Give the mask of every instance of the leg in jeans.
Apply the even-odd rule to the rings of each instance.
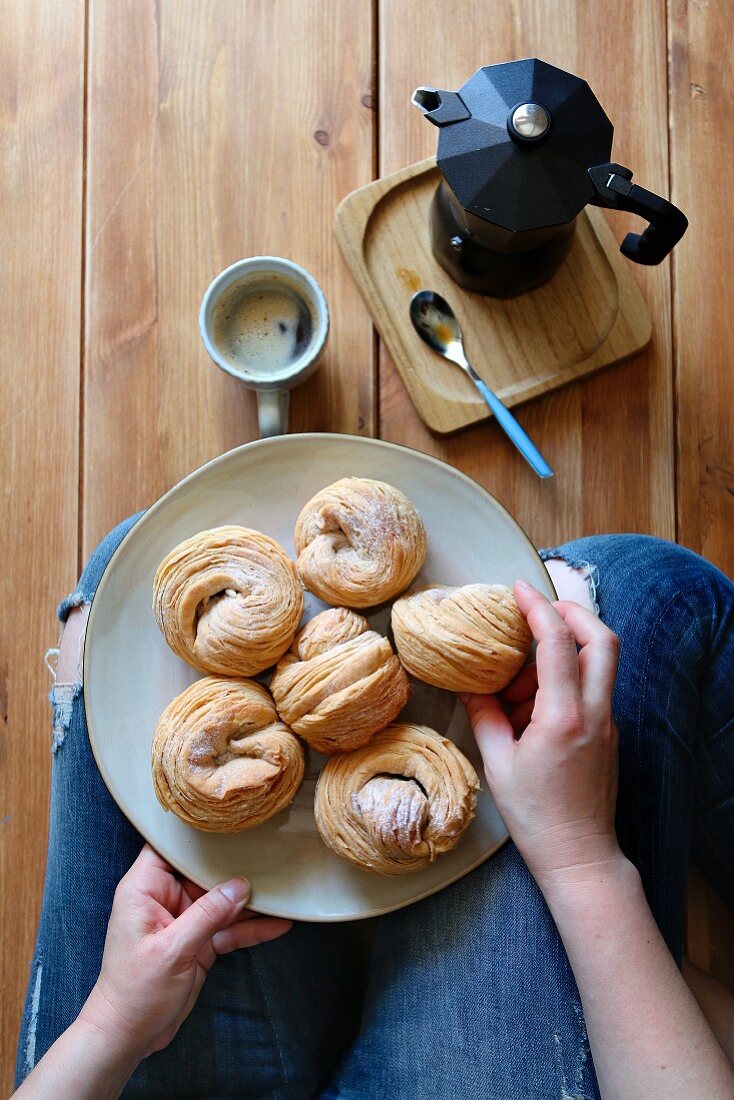
[[[379,920],[361,1032],[324,1095],[325,1100],[380,1100],[384,1097],[519,1100],[597,1098],[598,1092],[579,996],[563,947],[542,897],[512,842],[480,868],[435,896]],[[686,875],[690,850],[725,898],[732,899],[734,843],[734,585],[692,552],[641,535],[585,539],[544,554],[585,570],[602,618],[621,638],[620,668],[613,703],[620,736],[619,836],[623,849],[639,868],[651,909],[676,960],[681,959]]]
[[[170,1047],[141,1063],[124,1095],[156,1098],[227,1097],[299,1100],[315,1093],[357,1028],[351,941],[356,929],[351,926],[299,924],[279,940],[222,957],[214,965],[195,1008]],[[18,1048],[17,1077],[18,1084],[78,1013],[98,975],[106,928],[116,885],[137,856],[144,841],[118,809],[100,777],[89,746],[81,685],[57,683],[52,694],[55,712],[50,837],[42,913]],[[112,554],[135,518],[118,526],[98,548],[83,573],[78,590],[59,610],[63,621],[73,606],[88,604]]]

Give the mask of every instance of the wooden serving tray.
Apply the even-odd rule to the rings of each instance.
[[[652,327],[645,300],[600,210],[590,207],[580,215],[570,254],[552,279],[539,289],[505,301],[477,295],[458,287],[433,257],[430,246],[429,206],[441,176],[432,157],[351,192],[339,205],[335,219],[335,234],[375,323],[422,419],[434,432],[449,433],[492,416],[487,407],[463,371],[440,358],[417,337],[409,318],[409,300],[417,289],[438,290],[454,308],[464,333],[467,356],[475,369],[510,407],[641,351],[650,340]]]

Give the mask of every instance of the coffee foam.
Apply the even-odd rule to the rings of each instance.
[[[213,343],[222,357],[236,372],[258,379],[276,378],[288,374],[309,349],[317,323],[317,313],[313,303],[300,287],[280,276],[262,276],[256,279],[237,281],[225,290],[213,308],[211,330]]]

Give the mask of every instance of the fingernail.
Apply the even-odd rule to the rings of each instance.
[[[230,880],[219,886],[220,891],[232,902],[236,904],[243,905],[247,900],[250,894],[250,884],[246,879],[239,877]]]
[[[526,581],[521,579],[517,579],[514,586],[524,591],[530,592],[534,591],[533,586]]]

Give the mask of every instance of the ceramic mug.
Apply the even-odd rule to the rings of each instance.
[[[314,277],[296,263],[280,257],[260,256],[240,260],[228,267],[212,281],[203,298],[199,318],[200,335],[208,354],[219,367],[240,380],[257,394],[259,430],[262,438],[287,433],[290,390],[308,378],[316,368],[329,331],[329,313],[325,297]]]

